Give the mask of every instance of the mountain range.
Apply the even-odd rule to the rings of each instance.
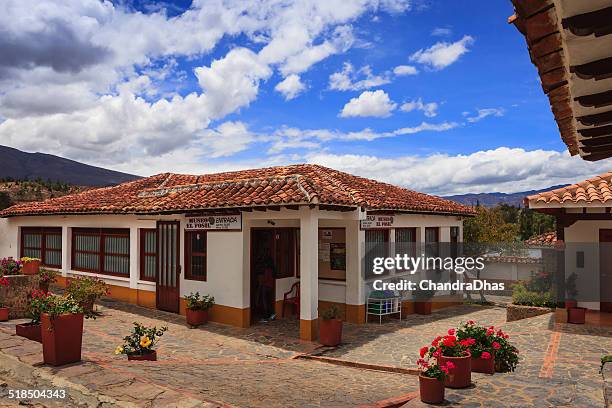
[[[0,179],[6,179],[11,178],[17,180],[34,180],[38,179],[71,184],[81,186],[101,187],[118,184],[140,178],[134,175],[110,170],[85,164],[53,155],[42,153],[30,153],[4,146],[0,146]]]
[[[499,192],[487,193],[470,193],[443,197],[459,203],[472,206],[480,205],[486,207],[494,207],[500,204],[504,204],[519,207],[524,207],[523,199],[527,196],[567,186],[568,184],[558,185],[539,190],[531,190],[513,193],[503,193]]]

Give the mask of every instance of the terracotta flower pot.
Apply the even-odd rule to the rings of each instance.
[[[40,269],[40,260],[35,260],[24,263],[23,266],[22,271],[24,275],[34,275],[38,273]]]
[[[338,319],[319,319],[319,343],[326,346],[336,346],[341,343],[342,335],[342,320]]]
[[[207,323],[208,319],[208,310],[198,310],[186,309],[186,320],[188,325],[193,326],[198,326]]]
[[[468,354],[467,356],[459,357],[451,357],[441,356],[439,359],[439,364],[443,364],[449,361],[453,363],[455,367],[449,370],[449,373],[445,380],[444,385],[451,388],[465,388],[471,385],[471,365],[472,357]]]
[[[131,361],[157,361],[157,355],[155,350],[154,350],[149,353],[143,354],[128,354],[128,360]]]
[[[586,308],[580,307],[576,307],[574,308],[570,308],[568,311],[568,321],[569,323],[578,324],[585,324]]]
[[[423,315],[430,315],[432,311],[432,305],[431,301],[416,301],[414,305],[415,312],[418,314]]]
[[[577,306],[577,301],[575,300],[565,300],[565,308],[567,309],[576,308]]]
[[[23,324],[16,324],[16,335],[30,339],[30,340],[42,343],[42,338],[41,325],[40,323],[36,324],[27,323]]]
[[[440,381],[435,378],[426,377],[422,375],[419,375],[419,380],[420,398],[422,402],[432,404],[438,404],[443,402],[445,397],[445,389],[443,381]]]
[[[9,320],[9,308],[7,307],[0,307],[0,322]]]
[[[81,356],[83,329],[83,313],[61,315],[51,319],[48,314],[43,313],[41,317],[41,329],[43,349],[43,359],[45,363],[55,366],[58,366],[81,361]]]
[[[474,372],[488,374],[495,374],[495,352],[490,352],[491,356],[488,360],[481,357],[476,357],[472,356],[471,365],[471,371]]]

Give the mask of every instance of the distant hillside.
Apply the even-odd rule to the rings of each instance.
[[[0,146],[0,179],[29,180],[41,180],[65,183],[80,186],[93,186],[97,187],[113,185],[138,179],[137,176],[88,165],[53,155],[41,153],[29,153],[5,146]]]
[[[532,190],[514,193],[501,193],[497,192],[491,193],[484,193],[464,194],[444,197],[446,198],[460,203],[466,205],[474,206],[478,204],[487,207],[494,207],[500,204],[505,204],[523,208],[523,199],[527,196],[567,186],[567,184],[555,186],[540,190]]]

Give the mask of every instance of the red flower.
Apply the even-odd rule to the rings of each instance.
[[[476,323],[472,320],[468,320],[467,323],[468,325],[472,325]]]
[[[492,346],[495,350],[499,350],[501,346],[498,342],[494,342],[493,341]]]
[[[494,334],[494,330],[490,328],[488,330],[487,328],[486,335],[486,336],[490,336]]]
[[[443,345],[447,347],[452,347],[456,345],[456,337],[454,336],[445,336],[443,339]]]
[[[446,374],[450,373],[449,372],[449,368],[448,370],[447,366],[444,366],[444,365],[439,368]]]
[[[448,330],[448,335],[454,335],[455,333],[455,329],[452,328]]]
[[[449,361],[446,363],[446,367],[449,369],[453,369],[455,368],[455,364],[453,362]]]
[[[486,352],[482,352],[481,357],[483,359],[487,360],[491,358],[491,354],[485,351]]]
[[[433,357],[437,357],[436,358],[441,356],[442,352],[441,354],[441,350],[437,350],[433,353]]]
[[[427,352],[429,348],[426,346],[425,346],[420,349],[420,354],[421,358],[423,358]]]
[[[432,346],[437,347],[439,342],[442,337],[441,336],[437,336],[432,342]]]

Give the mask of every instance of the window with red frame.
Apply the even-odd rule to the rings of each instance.
[[[207,267],[206,263],[207,259],[207,231],[187,231],[185,234],[185,279],[192,280],[207,281]]]
[[[140,280],[156,282],[157,254],[157,229],[140,229]]]
[[[129,277],[130,242],[129,229],[105,229],[83,228],[74,228],[72,231],[72,269],[74,270],[109,275]]]
[[[21,231],[21,250],[20,252],[22,257],[36,258],[40,259],[43,266],[58,268],[62,267],[62,228],[38,227],[24,227]]]

